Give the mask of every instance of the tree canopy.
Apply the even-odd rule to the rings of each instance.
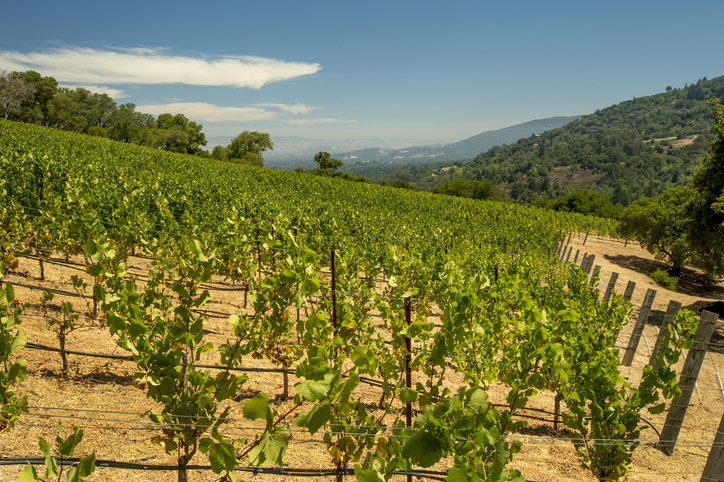
[[[343,161],[337,159],[331,158],[330,153],[321,151],[314,155],[314,161],[318,166],[316,170],[318,174],[329,176],[334,176],[336,170],[344,165]]]
[[[696,195],[695,191],[688,187],[676,187],[666,191],[656,198],[642,198],[634,202],[623,211],[620,218],[620,231],[623,236],[638,240],[643,248],[655,255],[656,259],[661,259],[672,265],[671,275],[678,277],[684,264],[697,260],[689,235],[689,219],[688,215],[691,204],[695,199]]]
[[[155,144],[161,148],[174,152],[193,154],[199,154],[201,151],[200,146],[205,146],[207,142],[205,135],[202,131],[203,126],[187,119],[184,115],[179,113],[174,116],[170,114],[166,113],[161,115],[156,119]]]
[[[270,138],[269,134],[255,131],[244,131],[231,141],[227,147],[217,146],[212,150],[212,157],[220,160],[242,164],[246,164],[262,166],[264,162],[262,153],[267,150],[273,150],[273,144]]]
[[[19,112],[22,104],[31,98],[35,92],[35,88],[32,84],[4,71],[0,72],[0,106],[5,120],[8,120],[11,114],[15,114]]]
[[[460,197],[466,197],[476,199],[488,199],[498,197],[499,193],[497,186],[490,181],[486,180],[481,181],[473,180],[469,180],[461,178],[453,178],[435,187],[433,192],[437,194],[443,194]]]
[[[611,203],[608,197],[602,194],[588,191],[574,191],[555,200],[544,203],[536,203],[537,205],[558,211],[567,212],[573,212],[607,218],[618,218],[622,208]]]
[[[0,112],[5,120],[34,123],[62,130],[77,132],[174,152],[209,156],[201,147],[207,143],[202,125],[189,120],[181,113],[174,115],[166,113],[156,118],[150,114],[136,112],[134,103],[119,105],[107,94],[93,92],[81,87],[73,89],[59,86],[54,77],[45,77],[34,71],[0,73]]]

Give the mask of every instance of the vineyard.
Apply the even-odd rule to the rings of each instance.
[[[691,387],[678,385],[685,354],[710,343],[693,341],[706,321],[685,310],[670,320],[635,375],[620,364],[620,351],[635,335],[633,304],[619,290],[602,300],[601,273],[563,260],[573,232],[615,235],[611,222],[496,202],[481,202],[193,158],[18,123],[0,122],[0,271],[3,281],[0,303],[4,372],[0,373],[2,480],[162,480],[317,479],[492,481],[555,480],[654,480],[677,471],[645,466],[652,478],[643,478],[635,458],[644,449],[665,456],[654,447],[667,409]],[[676,450],[698,454],[690,473],[702,475],[718,418],[679,440]],[[537,468],[542,453],[565,460],[564,467]],[[686,419],[684,434],[696,422]]]

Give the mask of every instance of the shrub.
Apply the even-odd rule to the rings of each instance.
[[[674,291],[675,287],[679,280],[679,277],[670,276],[666,271],[661,269],[657,269],[656,271],[651,274],[651,277],[656,284],[665,288]]]

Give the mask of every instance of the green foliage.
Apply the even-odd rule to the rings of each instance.
[[[658,401],[629,402],[617,369],[613,335],[626,320],[631,306],[619,298],[604,303],[581,269],[562,266],[547,253],[553,238],[573,229],[612,230],[610,221],[566,213],[340,181],[321,176],[299,175],[150,150],[23,124],[0,122],[0,186],[8,202],[1,208],[0,239],[11,255],[46,246],[85,257],[87,270],[97,280],[93,290],[117,344],[132,355],[137,367],[133,376],[147,383],[146,395],[159,407],[148,416],[165,427],[152,441],[177,454],[181,471],[198,452],[205,454],[215,471],[231,479],[230,467],[246,459],[250,465],[282,464],[290,437],[287,423],[321,436],[335,468],[353,466],[363,480],[390,480],[394,471],[432,464],[447,455],[453,462],[449,480],[519,480],[519,474],[507,467],[520,447],[505,440],[525,427],[515,416],[539,390],[557,392],[571,412],[572,430],[595,428],[602,438],[622,438],[600,419],[586,420],[589,409],[611,402],[611,415],[624,424],[625,448],[604,453],[601,444],[580,443],[589,470],[626,474],[628,455],[636,447],[637,411]],[[278,367],[296,367],[293,403],[285,404],[261,392],[243,403],[242,416],[260,421],[258,433],[244,441],[223,437],[222,425],[233,415],[219,407],[246,381],[231,370],[248,357],[267,359]],[[205,286],[214,275],[243,278],[250,306],[229,318],[233,335],[217,346],[206,339],[204,310],[212,300]],[[153,258],[154,267],[142,284],[129,274],[124,258],[135,249]],[[485,391],[494,382],[508,385],[507,407],[499,411],[486,402]],[[368,393],[358,389],[365,376],[381,380],[379,409],[369,407]],[[413,430],[406,429],[400,403],[409,403],[419,415]],[[210,371],[198,366],[214,353],[225,369]],[[668,371],[659,383],[662,393],[675,393]],[[464,386],[450,389],[448,371],[457,370]],[[330,246],[335,248],[335,286],[329,277]],[[406,364],[416,373],[414,386],[406,386]],[[429,321],[434,305],[439,311],[440,331]],[[391,433],[379,428],[382,424],[394,427]]]
[[[262,154],[265,150],[273,150],[273,144],[268,133],[245,131],[238,136],[226,147],[216,146],[212,152],[212,157],[219,160],[231,162],[239,164],[246,164],[259,166],[263,165],[264,160]]]
[[[692,247],[692,240],[689,230],[690,221],[689,214],[691,206],[695,199],[696,193],[687,187],[676,187],[668,190],[656,198],[643,198],[638,200],[624,210],[620,219],[620,232],[622,237],[636,239],[648,251],[655,255],[656,259],[662,259],[672,265],[672,272],[674,276],[679,275],[683,266],[688,262],[696,261],[696,255]],[[700,266],[706,270],[706,265]]]
[[[127,142],[174,152],[199,155],[208,154],[199,147],[206,145],[206,137],[201,131],[202,125],[190,121],[182,114],[162,114],[156,120],[153,115],[135,112],[135,105],[130,103],[119,106],[107,94],[91,92],[81,87],[74,89],[60,87],[53,77],[43,77],[35,71],[0,73],[0,106],[6,119],[35,123],[63,130],[81,132],[97,137],[108,137],[116,141]]]
[[[419,191],[420,189],[406,181],[400,180],[398,180],[391,184],[391,187],[401,189],[406,189],[415,191]]]
[[[92,126],[88,128],[87,133],[88,135],[96,137],[100,137],[104,138],[108,137],[107,130],[100,126]]]
[[[715,131],[717,136],[712,143],[710,153],[701,159],[701,164],[694,177],[692,185],[698,194],[698,198],[692,207],[692,222],[690,226],[690,240],[708,273],[719,275],[724,275],[724,250],[721,241],[724,230],[724,108],[717,98],[709,101],[716,124]]]
[[[108,132],[108,137],[116,141],[148,146],[154,148],[153,141],[152,130],[157,122],[153,115],[140,113],[135,111],[135,105],[131,103],[119,105],[116,110],[111,113],[109,123],[106,128]]]
[[[108,292],[98,284],[94,290],[107,317],[111,333],[117,336],[116,344],[132,353],[138,369],[134,377],[147,383],[147,396],[164,407],[160,414],[153,411],[147,413],[153,422],[168,424],[161,436],[154,437],[151,442],[164,446],[167,452],[180,450],[179,465],[183,467],[191,460],[199,445],[215,460],[214,467],[227,469],[228,463],[217,464],[219,454],[234,453],[230,443],[213,432],[213,439],[202,439],[203,434],[223,423],[229,412],[228,408],[217,415],[217,403],[235,395],[238,386],[245,382],[248,377],[232,375],[229,370],[213,375],[208,371],[194,368],[202,354],[212,349],[213,345],[204,341],[202,328],[206,320],[205,315],[194,315],[210,298],[208,290],[200,291],[198,286],[210,279],[212,269],[216,266],[215,253],[205,253],[198,241],[184,247],[185,253],[175,268],[161,267],[150,273],[143,296],[139,298],[135,279],[124,280],[125,270],[113,268],[118,262],[113,251],[97,243],[86,246],[87,253],[102,262],[94,267],[94,274],[107,277]],[[238,342],[221,362],[229,368],[239,362]],[[175,307],[169,292],[179,301]]]
[[[715,97],[724,98],[724,76],[708,80],[703,79],[689,87],[626,101],[597,111],[556,129],[550,129],[535,137],[522,137],[518,141],[496,146],[480,154],[472,161],[462,164],[461,168],[441,170],[441,166],[400,166],[398,172],[385,178],[389,185],[398,178],[428,190],[455,177],[471,180],[491,180],[504,195],[519,203],[529,203],[541,196],[551,199],[559,198],[574,190],[589,190],[608,196],[613,203],[625,206],[642,197],[655,197],[671,187],[682,186],[691,182],[700,158],[708,153],[710,142],[716,137],[715,125],[705,100]],[[355,170],[373,177],[371,173]]]
[[[105,129],[110,123],[112,114],[117,108],[116,103],[106,94],[93,93],[83,88],[72,89],[61,87],[53,97],[47,102],[48,117],[46,125],[59,129],[80,132],[89,133],[89,129],[94,128],[92,132],[99,133],[98,128]]]
[[[449,454],[455,454],[455,463],[450,472],[447,480],[466,481],[474,480],[523,482],[523,478],[517,470],[506,469],[506,466],[521,447],[519,441],[508,445],[504,436],[509,420],[501,415],[494,407],[487,402],[487,394],[480,388],[461,388],[453,396],[441,398],[434,406],[426,406],[415,421],[414,427],[416,431],[407,440],[400,454],[419,467],[430,467]]]
[[[56,439],[55,454],[46,440],[41,437],[39,439],[39,447],[44,456],[46,469],[44,478],[39,477],[35,468],[29,464],[20,474],[18,482],[51,482],[53,479],[60,482],[65,469],[64,458],[72,457],[77,446],[81,442],[83,435],[83,430],[73,426],[73,431],[67,438],[63,438],[62,426],[59,422]],[[71,466],[66,475],[66,482],[82,482],[95,471],[95,453],[81,458]]]
[[[461,178],[455,178],[436,186],[433,191],[436,194],[444,194],[452,196],[472,198],[473,199],[489,199],[498,197],[499,193],[498,188],[490,181],[482,181],[468,180]]]
[[[369,184],[371,184],[371,180],[366,177],[362,175],[358,176],[355,176],[345,172],[344,172],[337,173],[337,177],[344,180],[354,182],[359,182]]]
[[[63,375],[66,379],[68,376],[68,367],[67,356],[65,352],[66,337],[77,328],[76,324],[80,315],[73,310],[72,304],[64,301],[61,305],[61,314],[60,319],[52,317],[46,321],[46,328],[56,333],[56,335],[59,341]],[[54,294],[48,289],[46,289],[41,299],[41,303],[45,309],[49,301],[53,300]]]
[[[661,269],[658,269],[651,274],[652,280],[658,285],[667,289],[668,290],[674,290],[680,278],[674,276],[670,276],[666,271]]]
[[[318,166],[317,170],[324,175],[333,176],[337,169],[344,166],[344,163],[340,160],[332,158],[330,154],[326,152],[321,151],[314,155],[314,161]]]
[[[205,146],[207,142],[205,134],[201,132],[203,125],[188,120],[184,115],[179,113],[174,116],[167,113],[159,115],[156,121],[156,128],[152,132],[154,146],[168,151],[182,153],[193,154],[197,154],[201,153],[200,146]]]
[[[6,121],[10,116],[19,114],[21,110],[21,106],[33,96],[35,92],[35,86],[29,82],[27,82],[15,75],[2,71],[0,74],[0,108]]]
[[[37,123],[44,125],[49,125],[50,119],[50,102],[59,91],[59,87],[57,81],[51,77],[44,77],[37,72],[30,70],[23,72],[13,72],[10,74],[12,78],[17,79],[32,87],[32,93],[29,97],[25,97],[19,107],[10,118],[14,120]]]
[[[15,327],[21,323],[20,316],[25,305],[21,304],[16,305],[13,287],[11,283],[0,284],[0,401],[2,405],[2,414],[0,414],[0,433],[10,430],[19,418],[21,413],[27,413],[27,397],[11,391],[12,385],[25,378],[28,364],[25,358],[11,359],[12,355],[26,345],[27,335]],[[0,262],[0,279],[4,271],[4,264]]]
[[[621,236],[636,239],[644,249],[672,265],[672,272],[675,277],[681,273],[681,269],[687,262],[696,261],[696,256],[692,248],[692,238],[689,233],[690,225],[689,213],[696,198],[695,191],[686,187],[677,187],[668,190],[655,199],[647,198],[640,199],[625,209],[621,215],[620,224]]]
[[[621,206],[613,205],[610,201],[607,196],[598,193],[586,191],[574,191],[553,201],[546,203],[538,201],[538,207],[548,207],[553,210],[567,212],[574,212],[586,215],[596,216],[606,218],[618,218],[622,210]]]

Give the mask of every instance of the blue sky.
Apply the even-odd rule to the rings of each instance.
[[[0,33],[0,70],[32,70],[55,77],[62,86],[82,86],[110,93],[118,103],[132,102],[144,113],[181,112],[203,125],[207,136],[233,136],[247,129],[268,132],[272,136],[297,136],[322,139],[369,138],[388,140],[388,148],[399,142],[430,143],[457,141],[485,131],[552,116],[585,114],[631,98],[662,92],[666,86],[679,87],[702,78],[724,75],[721,23],[724,7],[722,0],[682,2],[660,1],[397,1],[247,1],[201,2],[131,1],[118,2],[5,2]]]

